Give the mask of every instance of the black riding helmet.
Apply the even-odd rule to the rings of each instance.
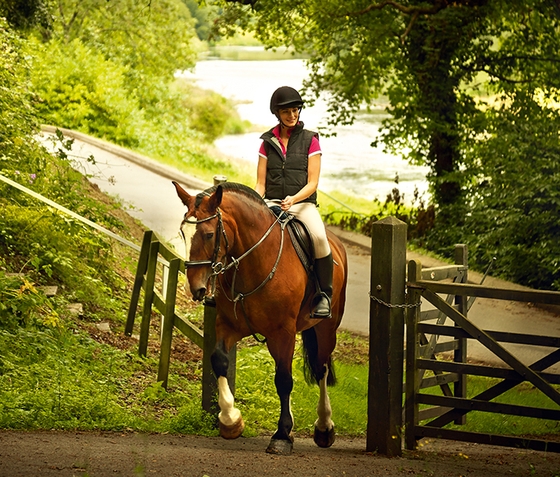
[[[272,95],[270,102],[270,109],[273,115],[277,115],[279,109],[284,108],[295,107],[302,108],[304,103],[298,91],[291,87],[287,86],[282,86],[275,91]]]

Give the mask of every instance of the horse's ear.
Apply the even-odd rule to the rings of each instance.
[[[208,205],[211,210],[215,211],[220,205],[222,201],[223,193],[223,187],[219,184],[215,191],[210,197]]]
[[[189,212],[193,210],[194,208],[195,196],[191,196],[186,190],[184,190],[177,182],[173,181],[172,182],[176,189],[177,193],[179,197],[183,203],[189,210]]]

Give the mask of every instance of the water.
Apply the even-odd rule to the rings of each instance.
[[[369,199],[377,198],[383,201],[396,185],[403,195],[409,204],[416,189],[427,197],[426,167],[412,166],[400,157],[384,153],[380,148],[372,148],[370,144],[381,127],[379,114],[362,116],[351,126],[337,127],[337,137],[320,137],[323,154],[321,175],[319,188],[326,192],[338,191]],[[270,113],[269,104],[271,94],[279,86],[287,85],[299,89],[307,75],[304,61],[299,59],[276,61],[251,61],[207,60],[198,62],[193,73],[182,72],[178,76],[194,79],[200,87],[212,90],[235,101],[241,117],[260,127],[259,132],[228,136],[219,139],[214,143],[220,151],[228,156],[252,162],[256,166],[261,133],[277,123],[276,118]],[[301,119],[308,129],[316,130],[321,126],[326,127],[327,107],[323,98],[319,98],[313,107],[302,110]],[[399,179],[398,187],[394,182],[397,175]]]

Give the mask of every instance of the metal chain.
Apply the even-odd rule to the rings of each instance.
[[[389,308],[401,308],[406,309],[417,308],[421,306],[421,302],[419,302],[412,304],[406,304],[408,303],[400,304],[394,304],[388,303],[375,296],[370,293],[369,292],[370,299],[372,299],[377,302]]]

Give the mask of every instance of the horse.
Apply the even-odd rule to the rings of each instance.
[[[180,228],[187,247],[184,229],[188,224],[196,225],[185,264],[188,286],[194,300],[200,301],[213,292],[216,305],[216,345],[211,356],[212,367],[217,379],[220,435],[227,439],[235,439],[243,433],[244,423],[227,381],[228,353],[239,340],[249,336],[262,335],[275,364],[275,384],[280,403],[278,426],[266,450],[267,453],[289,455],[293,449],[293,421],[290,405],[290,396],[293,386],[292,365],[297,333],[301,332],[304,351],[305,375],[308,381],[317,383],[321,392],[317,408],[318,417],[314,426],[314,441],[320,447],[329,447],[334,443],[335,433],[327,387],[336,382],[331,354],[336,346],[336,333],[344,312],[348,271],[346,251],[340,240],[328,230],[328,236],[334,260],[332,305],[331,319],[310,319],[315,287],[290,239],[286,239],[285,225],[271,210],[257,192],[242,184],[226,182],[212,187],[196,195],[191,195],[173,180],[177,193],[187,210]]]

